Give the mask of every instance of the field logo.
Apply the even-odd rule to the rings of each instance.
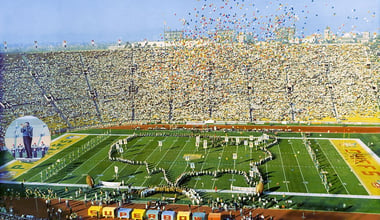
[[[341,155],[348,164],[359,179],[367,191],[371,195],[380,195],[380,179],[379,181],[380,173],[380,164],[372,152],[370,152],[355,140],[345,139],[341,139],[337,140],[330,140]]]
[[[80,136],[76,136],[72,135],[65,138],[68,139],[77,139],[82,137]]]
[[[356,143],[343,143],[343,146],[346,147],[354,147],[358,144]]]

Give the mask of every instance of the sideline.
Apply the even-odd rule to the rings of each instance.
[[[339,198],[345,198],[366,199],[380,199],[380,196],[364,195],[358,195],[338,194],[316,193],[309,193],[287,192],[272,192],[264,191],[263,195],[275,195],[284,196],[282,195],[291,196],[295,196],[316,197]],[[76,187],[80,187],[85,188],[90,187],[86,184],[82,184],[52,183],[29,182],[25,182],[24,185],[47,186]],[[143,189],[147,187],[133,186],[131,188],[128,186],[120,186],[116,187],[106,186],[96,186],[96,188],[107,188],[130,189]],[[228,190],[218,190],[217,193],[227,193],[232,194],[251,193],[251,191]],[[10,181],[0,180],[0,184],[12,184],[19,185],[23,182],[15,181]],[[207,192],[211,193],[216,191],[213,189],[196,189],[196,191],[201,192]]]

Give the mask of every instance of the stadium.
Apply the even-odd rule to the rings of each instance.
[[[45,47],[37,44],[23,51],[13,50],[5,42],[0,54],[0,142],[1,146],[0,189],[0,215],[2,219],[93,219],[98,218],[153,219],[352,219],[380,219],[380,154],[379,37],[365,38],[365,34],[347,43],[345,39],[332,39],[328,31],[323,39],[314,35],[312,42],[295,43],[293,38],[280,36],[279,30],[291,34],[288,29],[277,29],[271,38],[247,40],[249,35],[224,27],[211,35],[209,29],[201,36],[178,31],[164,30],[164,40],[113,44],[105,46],[95,45],[93,39],[88,46],[68,45],[66,40],[61,47]],[[22,130],[26,121],[35,128],[31,156],[29,156]]]

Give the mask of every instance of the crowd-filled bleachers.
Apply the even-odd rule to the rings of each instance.
[[[175,46],[159,47],[130,47],[117,50],[69,51],[1,55],[2,63],[1,75],[2,79],[2,102],[10,103],[11,107],[2,109],[1,125],[3,129],[14,119],[21,115],[35,115],[54,128],[76,127],[114,123],[124,123],[131,120],[133,108],[135,120],[150,120],[167,122],[195,120],[248,121],[254,120],[295,121],[321,120],[326,117],[340,120],[355,116],[366,117],[377,117],[379,113],[377,80],[379,76],[379,62],[372,62],[367,65],[375,56],[368,46],[360,44],[346,44],[334,45],[262,43],[258,44],[217,43],[204,41],[189,45],[185,41]]]

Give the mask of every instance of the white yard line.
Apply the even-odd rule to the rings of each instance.
[[[157,164],[155,164],[155,168],[157,168],[157,167],[160,163],[165,157],[165,155],[169,152],[171,147],[178,141],[178,136],[173,142],[165,153]],[[161,147],[156,147],[156,149],[152,152],[147,159],[152,155],[153,155],[153,152],[154,152],[159,148]],[[147,180],[146,178],[140,186],[141,187],[143,187],[145,183]],[[160,185],[162,181],[163,180],[161,180]]]
[[[216,170],[218,170],[220,167],[221,162],[223,158],[223,155],[226,147],[227,146],[223,147],[222,153],[219,160],[218,165]],[[214,189],[216,181],[217,180],[213,180],[212,189]]]
[[[238,151],[239,145],[236,145],[236,150],[235,151],[238,157],[239,157],[239,155]],[[233,185],[234,181],[234,172],[232,175],[231,181],[232,179],[231,183],[232,181],[231,185]],[[236,168],[236,160],[234,160],[234,171]]]
[[[348,162],[348,160],[347,162],[344,158],[344,154],[343,156],[341,153],[337,148],[334,143],[331,142],[331,139],[330,142],[334,147],[341,157],[345,162],[350,169],[351,171],[356,177],[360,182],[363,187],[367,192],[370,196],[371,194],[369,190],[368,190],[366,186],[359,177]]]
[[[107,167],[104,171],[103,169],[102,173],[98,174],[98,176],[94,179],[95,181],[101,177],[99,176],[105,176],[102,174],[106,173],[106,170],[111,169],[114,167],[111,166]],[[91,169],[88,173],[96,167],[95,165],[94,168]],[[104,159],[100,161],[102,161],[106,159],[109,159],[107,158]],[[135,142],[137,143],[139,141],[141,141],[139,140],[137,141]],[[120,174],[122,169],[119,171]],[[115,162],[117,161],[113,161],[111,162]],[[116,141],[119,140],[118,138]],[[112,147],[112,144],[111,145]]]
[[[124,164],[123,162],[124,166],[123,168],[119,170],[119,174],[123,173],[124,169],[127,169],[125,168],[130,167],[129,164],[125,163]],[[140,152],[142,152],[145,148],[149,146],[148,143],[152,142],[153,140],[152,138],[147,144],[146,143],[142,149],[140,149]],[[140,137],[134,144],[136,144],[142,140]],[[127,149],[123,154],[127,152],[128,151],[128,147],[126,145]],[[138,155],[135,155],[132,160],[134,160],[137,156]]]
[[[318,167],[315,165],[314,164],[315,169],[316,167],[317,173],[319,173]],[[322,175],[318,175],[320,178],[322,182],[322,186],[323,184],[323,180],[321,176]],[[312,160],[313,160],[312,155],[311,157],[310,153],[308,153],[311,159]],[[326,191],[326,193],[328,193],[326,187],[324,187]],[[304,147],[308,147],[304,144],[302,144],[306,146]],[[309,150],[307,149],[306,149],[307,151]]]
[[[148,160],[154,153],[159,147],[156,147],[148,156],[146,159],[148,162]],[[139,171],[142,166],[141,164],[135,171],[135,172]],[[130,178],[124,183],[128,183],[132,178]],[[145,145],[145,146],[149,146],[148,143],[152,142],[151,141],[146,144]],[[142,152],[145,147],[144,148],[139,151]],[[152,140],[153,142],[153,139]],[[144,167],[145,169],[145,166]]]
[[[339,174],[335,169],[332,163],[328,157],[328,156],[324,151],[320,144],[317,142],[318,146],[321,148],[322,152],[325,156],[330,164],[330,165],[333,169],[340,181],[345,189],[345,191],[348,193],[346,194],[350,194],[348,190],[340,177]],[[343,158],[342,158],[343,160],[345,159]]]
[[[293,145],[291,141],[289,141],[293,152],[295,156],[297,164],[298,164],[298,167],[300,171],[302,179],[303,179],[303,182],[305,186],[307,193],[309,193],[309,192],[306,181],[303,174],[302,170],[301,170],[297,155],[296,156],[296,152],[294,150]]]
[[[81,165],[77,167],[73,170],[69,173],[71,174],[74,173],[74,172],[85,164],[86,163],[82,163]],[[101,151],[98,151],[97,153],[93,155],[85,161],[91,160],[91,158],[96,157],[96,154],[97,156],[100,152],[101,154]],[[61,179],[61,180],[66,178],[67,177],[72,176],[70,175],[66,175],[62,178]],[[104,159],[100,161],[102,161],[109,158],[104,158]],[[94,168],[93,167],[90,171],[96,167],[95,165]],[[58,182],[61,183],[61,181]]]
[[[266,174],[267,178],[266,176],[267,181],[268,191],[270,190],[269,173],[268,172],[268,162],[270,161],[266,161],[265,164],[265,169],[267,176]]]
[[[207,158],[209,154],[210,149],[207,149],[207,152],[205,156],[204,161],[207,161]],[[203,169],[205,162],[203,162],[200,170],[203,171]],[[193,189],[194,187],[195,189],[198,182],[198,178],[195,183]]]
[[[185,143],[181,150],[177,155],[177,156],[174,161],[173,161],[168,169],[169,170],[170,170],[177,160],[178,158],[181,154],[185,148],[186,144],[190,142],[185,142]],[[161,180],[160,185],[162,185],[163,180]],[[144,182],[145,184],[146,179]],[[140,185],[143,186],[143,185],[144,184]]]
[[[277,144],[279,149],[279,153],[282,166],[281,166],[283,170],[284,179],[285,179],[284,183],[286,184],[286,187],[289,193],[289,191],[288,182],[286,177],[285,168],[284,170],[284,165],[282,157],[281,149],[279,148],[281,148],[279,144]]]
[[[177,137],[166,151],[165,153],[161,158],[155,165],[155,168],[157,168],[159,164],[160,164],[163,159],[165,159],[166,154],[168,154],[168,151],[169,153],[171,147],[177,142],[178,142],[178,137]]]
[[[195,154],[197,152],[197,148],[194,149],[193,154]],[[183,172],[186,172],[187,169],[188,169],[188,166],[185,167],[185,169],[183,170]],[[189,138],[189,141],[186,141],[186,143],[190,143],[191,142]],[[190,138],[190,137],[189,137]],[[186,144],[185,144],[186,145]]]

